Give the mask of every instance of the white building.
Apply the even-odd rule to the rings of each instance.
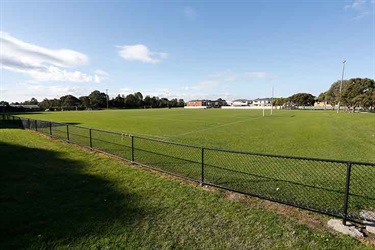
[[[270,98],[258,98],[254,100],[253,99],[251,106],[271,106],[272,104],[272,99]]]

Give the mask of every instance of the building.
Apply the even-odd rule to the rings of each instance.
[[[314,103],[314,107],[320,107],[326,109],[333,109],[334,107],[330,104],[329,104],[325,101],[321,102],[317,101]]]
[[[235,106],[239,107],[248,106],[254,102],[252,100],[240,99],[236,99],[238,100],[233,100],[231,104],[231,106]]]
[[[192,100],[187,102],[186,105],[188,107],[199,107],[216,108],[220,108],[221,106],[225,106],[227,105],[226,101],[220,98],[216,100]]]
[[[253,99],[251,106],[272,106],[272,98],[258,98],[254,100]]]
[[[208,100],[190,100],[192,101],[188,101],[186,104],[186,106],[209,106],[207,105],[211,102]]]

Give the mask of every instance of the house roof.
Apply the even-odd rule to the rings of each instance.
[[[241,99],[237,99],[235,100],[231,101],[233,102],[250,102],[253,100]]]
[[[252,101],[272,101],[272,98],[258,98],[254,100]]]
[[[22,108],[34,109],[38,109],[40,107],[37,105],[18,105],[10,104],[9,106],[13,107]]]
[[[191,100],[187,102],[196,102],[201,101],[212,102],[221,101],[225,102],[225,100],[218,98],[220,99],[214,100],[201,99],[195,100]]]
[[[204,100],[200,99],[196,99],[198,100],[191,100],[187,102],[194,102],[205,101],[209,101],[211,100],[207,100],[203,99]]]

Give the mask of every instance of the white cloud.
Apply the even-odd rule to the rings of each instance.
[[[99,83],[108,79],[109,77],[109,73],[105,71],[99,69],[93,72],[95,73],[94,77],[94,82]]]
[[[110,74],[105,71],[99,69],[94,72],[94,73],[100,76],[106,77],[110,76],[108,75]]]
[[[192,19],[193,20],[197,18],[197,13],[195,9],[190,6],[186,6],[185,8],[184,6],[183,12],[185,17],[189,19]]]
[[[362,7],[362,6],[366,4],[367,1],[365,0],[352,0],[354,1],[350,4],[344,6],[345,9],[358,9]]]
[[[129,88],[120,88],[119,90],[119,94],[122,95],[126,96],[126,95],[134,93],[134,91],[133,91]]]
[[[202,82],[198,82],[189,87],[185,87],[185,90],[207,90],[212,89],[218,86],[219,84],[219,82],[213,81],[200,81]]]
[[[93,82],[97,83],[101,81],[100,76],[96,75],[91,76],[79,71],[70,71],[61,68],[70,68],[84,65],[88,63],[88,57],[80,52],[66,49],[53,50],[25,42],[16,38],[5,32],[0,31],[1,57],[0,68],[15,72],[26,74],[39,81],[56,81],[79,82]]]
[[[249,72],[245,72],[245,76],[251,79],[273,79],[273,76],[268,73],[264,71],[247,71]]]
[[[142,44],[139,44],[135,45],[128,45],[118,46],[119,50],[119,55],[126,60],[131,61],[139,61],[147,63],[154,63],[152,64],[160,63],[163,59],[167,58],[167,53],[161,52],[155,52],[151,51],[148,47]]]
[[[360,18],[369,14],[370,14],[374,7],[375,3],[375,1],[373,0],[353,0],[351,4],[348,4],[344,6],[344,9],[349,10],[355,11],[356,15],[357,14],[356,18]]]
[[[95,89],[88,85],[84,84],[80,86],[76,83],[71,84],[49,84],[32,80],[27,82],[19,83],[6,86],[8,91],[4,92],[3,91],[4,99],[12,102],[19,101],[17,102],[28,100],[32,97],[34,97],[39,100],[37,101],[41,101],[45,98],[51,99],[55,98],[59,98],[62,96],[70,94],[78,97],[82,96],[87,95]],[[18,95],[14,95],[15,92]]]

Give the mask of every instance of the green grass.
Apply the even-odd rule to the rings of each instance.
[[[262,153],[334,159],[370,162],[375,162],[375,115],[359,113],[339,113],[328,111],[275,111],[273,116],[261,117],[261,110],[223,110],[219,109],[203,110],[169,109],[150,109],[146,110],[121,110],[54,112],[35,114],[25,114],[24,117],[70,123],[90,127],[155,138],[194,145]]]
[[[217,193],[208,192],[200,188],[188,186],[139,169],[130,167],[118,161],[85,150],[24,131],[15,129],[0,129],[0,220],[0,249],[169,249],[305,249],[363,249],[367,246],[349,237],[335,235],[320,229],[312,229],[295,219],[282,216],[260,207],[247,207],[236,201],[228,201]]]
[[[118,110],[85,112],[61,112],[26,115],[31,118],[59,121],[129,133],[163,139],[177,142],[254,152],[273,153],[296,156],[303,156],[374,162],[375,153],[375,122],[373,114],[336,113],[331,111],[275,111],[273,116],[261,117],[261,111],[237,110],[205,110],[166,109],[162,110]],[[205,170],[205,182],[290,203],[306,206],[340,216],[343,212],[344,195],[347,169],[346,163],[336,163],[265,157],[218,151],[206,149],[204,154]],[[136,137],[134,141],[135,148],[134,155],[137,162],[198,180],[201,180],[201,149],[156,142]],[[375,196],[373,191],[375,187],[375,167],[353,165],[348,212],[357,218],[362,209],[375,211]],[[94,148],[131,160],[131,137],[92,130]],[[70,126],[70,141],[89,146],[88,130]],[[66,138],[66,126],[53,127],[53,134],[61,138]],[[39,129],[48,134],[50,128]]]

